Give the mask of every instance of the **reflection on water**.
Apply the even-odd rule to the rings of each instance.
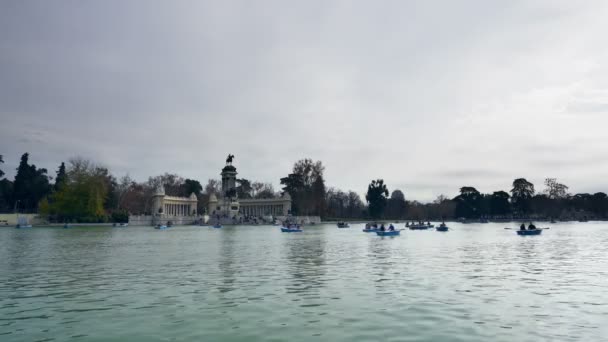
[[[236,279],[235,275],[237,271],[234,265],[235,259],[234,250],[235,246],[236,230],[227,228],[218,231],[220,235],[219,242],[220,246],[218,258],[218,265],[222,279],[220,284],[218,286],[218,290],[222,293],[233,291]]]
[[[338,229],[331,225],[309,227],[301,234],[281,234],[276,227],[226,227],[222,229],[183,227],[160,231],[149,228],[37,228],[29,230],[0,229],[0,341],[86,341],[90,340],[117,341],[283,340],[346,341],[392,340],[399,341],[599,341],[607,336],[608,299],[604,296],[608,287],[607,224],[592,222],[584,225],[560,223],[536,237],[520,237],[500,224],[470,225],[454,224],[450,232],[404,231],[400,237],[384,238],[364,233],[355,225],[350,229]]]
[[[291,281],[286,290],[291,293],[302,294],[305,299],[319,299],[318,293],[325,284],[324,277],[326,273],[325,260],[325,231],[311,229],[304,234],[284,234],[285,240],[285,253],[283,260],[287,266],[287,271],[291,277]]]

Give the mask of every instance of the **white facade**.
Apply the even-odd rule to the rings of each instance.
[[[292,201],[288,193],[279,198],[265,199],[239,199],[236,193],[236,183],[237,175],[236,168],[230,163],[223,168],[221,173],[222,179],[222,193],[217,196],[213,193],[210,197],[208,207],[208,213],[211,217],[222,218],[251,217],[286,216],[290,213]]]

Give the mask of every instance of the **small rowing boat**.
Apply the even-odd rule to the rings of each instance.
[[[350,227],[348,223],[344,222],[338,222],[337,225],[338,228],[348,228]]]
[[[541,234],[543,229],[535,229],[533,230],[518,230],[516,231],[518,235],[522,236],[527,235],[539,235]]]
[[[434,227],[434,225],[428,225],[424,224],[420,225],[421,224],[412,224],[414,225],[409,225],[409,227],[407,227],[411,230],[426,230]]]
[[[168,229],[169,227],[166,225],[157,225],[155,228],[155,229],[164,230]]]
[[[299,227],[295,228],[281,227],[281,231],[284,232],[290,233],[293,232],[301,232],[304,231],[300,228]]]
[[[396,230],[392,231],[376,231],[376,234],[379,236],[396,236],[400,235],[400,231]]]
[[[216,224],[212,226],[214,227],[213,228],[219,229],[224,227],[220,224]]]
[[[15,227],[15,228],[20,229],[28,228],[32,228],[32,225],[28,223],[27,217],[18,217],[17,220],[18,221]]]

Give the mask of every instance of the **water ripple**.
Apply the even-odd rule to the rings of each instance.
[[[131,227],[125,230],[103,228],[63,230],[42,228],[25,231],[0,230],[0,333],[2,341],[129,340],[175,340],[186,341],[234,339],[251,341],[318,340],[345,341],[491,341],[575,340],[598,341],[606,336],[605,318],[608,313],[606,255],[603,248],[608,241],[608,224],[593,223],[583,230],[574,225],[560,224],[538,238],[521,238],[501,228],[505,225],[454,225],[450,234],[404,231],[400,237],[385,240],[362,232],[355,226],[349,230],[339,230],[329,225],[308,228],[300,235],[281,234],[271,227],[227,227],[220,231],[195,227],[179,227],[161,234],[150,228]]]

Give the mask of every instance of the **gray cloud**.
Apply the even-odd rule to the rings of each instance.
[[[4,169],[13,172],[21,152],[30,151],[35,164],[54,170],[61,161],[79,155],[95,159],[119,174],[129,173],[138,180],[167,171],[202,180],[217,176],[227,153],[234,153],[241,176],[275,183],[289,172],[294,161],[304,157],[323,160],[329,185],[363,192],[371,179],[384,178],[391,188],[401,186],[409,198],[432,200],[438,193],[455,194],[462,184],[487,189],[507,188],[514,177],[523,175],[540,183],[545,176],[565,177],[572,189],[595,187],[608,192],[603,176],[608,168],[603,162],[594,169],[556,168],[542,160],[569,165],[583,150],[590,156],[601,156],[607,149],[608,142],[583,143],[588,136],[602,137],[608,118],[601,115],[575,115],[586,110],[602,114],[608,100],[606,31],[608,6],[603,0],[580,3],[565,1],[489,3],[485,1],[445,2],[361,1],[263,2],[67,1],[18,1],[0,3],[0,152],[6,156]]]

